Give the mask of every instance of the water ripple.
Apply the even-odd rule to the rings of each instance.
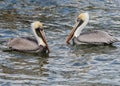
[[[97,30],[103,30],[109,32],[118,37],[120,32],[119,28],[120,26],[120,17],[119,2],[116,0],[82,0],[84,1],[78,0],[50,0],[24,0],[20,1],[16,0],[1,0],[0,3],[0,50],[0,84],[4,86],[4,85],[9,86],[15,86],[28,85],[33,86],[37,85],[44,86],[80,86],[78,85],[85,86],[103,86],[120,85],[120,69],[119,71],[120,63],[120,44],[118,43],[113,44],[113,46],[78,46],[66,45],[65,41],[67,36],[72,28],[79,13],[88,11],[90,15],[90,20],[88,24],[85,29],[85,31],[94,29]],[[44,25],[44,27],[49,46],[51,50],[49,57],[37,55],[28,54],[15,52],[6,52],[2,51],[6,46],[6,41],[12,38],[19,36],[33,36],[30,27],[30,23],[36,20],[41,21]]]

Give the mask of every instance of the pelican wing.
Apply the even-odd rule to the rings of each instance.
[[[100,44],[104,43],[109,44],[114,42],[117,41],[117,40],[106,32],[97,30],[93,31],[92,31],[85,33],[79,34],[81,35],[77,37],[77,39],[79,42],[86,43],[96,44]]]
[[[9,41],[8,43],[8,47],[12,49],[19,50],[36,50],[38,48],[37,41],[31,38],[26,38],[28,37],[24,38],[26,37],[18,37],[20,38],[15,38]]]

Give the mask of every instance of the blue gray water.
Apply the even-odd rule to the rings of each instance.
[[[65,41],[67,36],[70,32],[73,26],[78,15],[83,12],[89,12],[90,16],[90,20],[84,31],[91,30],[101,30],[109,32],[114,35],[120,37],[120,5],[119,0],[0,0],[0,85],[3,86],[109,86],[120,85],[120,43],[114,43],[113,46],[78,46],[66,45]],[[15,52],[3,52],[2,50],[6,47],[5,44],[6,40],[9,40],[10,38],[22,36],[33,36],[32,32],[30,28],[30,23],[36,20],[43,22],[47,39],[51,52],[48,56],[27,54]]]

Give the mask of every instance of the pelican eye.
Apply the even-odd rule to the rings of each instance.
[[[36,28],[36,30],[41,30],[42,32],[43,28]]]
[[[78,18],[77,21],[78,22],[82,20]]]
[[[40,28],[36,28],[36,30],[35,30],[37,35],[40,37],[41,37],[41,35],[40,31],[44,30]]]
[[[84,22],[84,20],[83,20],[79,18],[78,17],[77,22]]]
[[[82,24],[83,24],[84,21],[83,20],[78,18],[77,21],[78,22],[79,22],[78,26],[76,27],[78,27]]]
[[[42,31],[43,31],[43,28],[38,28]]]

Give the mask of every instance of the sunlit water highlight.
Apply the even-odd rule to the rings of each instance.
[[[70,32],[75,22],[77,16],[82,12],[89,12],[90,16],[90,20],[84,31],[91,30],[103,30],[111,33],[116,36],[120,37],[120,10],[119,1],[115,0],[22,0],[16,1],[18,0],[0,0],[0,50],[0,84],[4,86],[103,86],[120,85],[120,43],[116,43],[111,46],[78,46],[66,45],[65,41],[67,36]],[[39,21],[43,22],[46,35],[51,51],[49,57],[15,52],[5,52],[1,51],[5,48],[5,41],[10,39],[10,38],[22,36],[33,36],[30,27],[30,23],[36,20],[40,20]]]

